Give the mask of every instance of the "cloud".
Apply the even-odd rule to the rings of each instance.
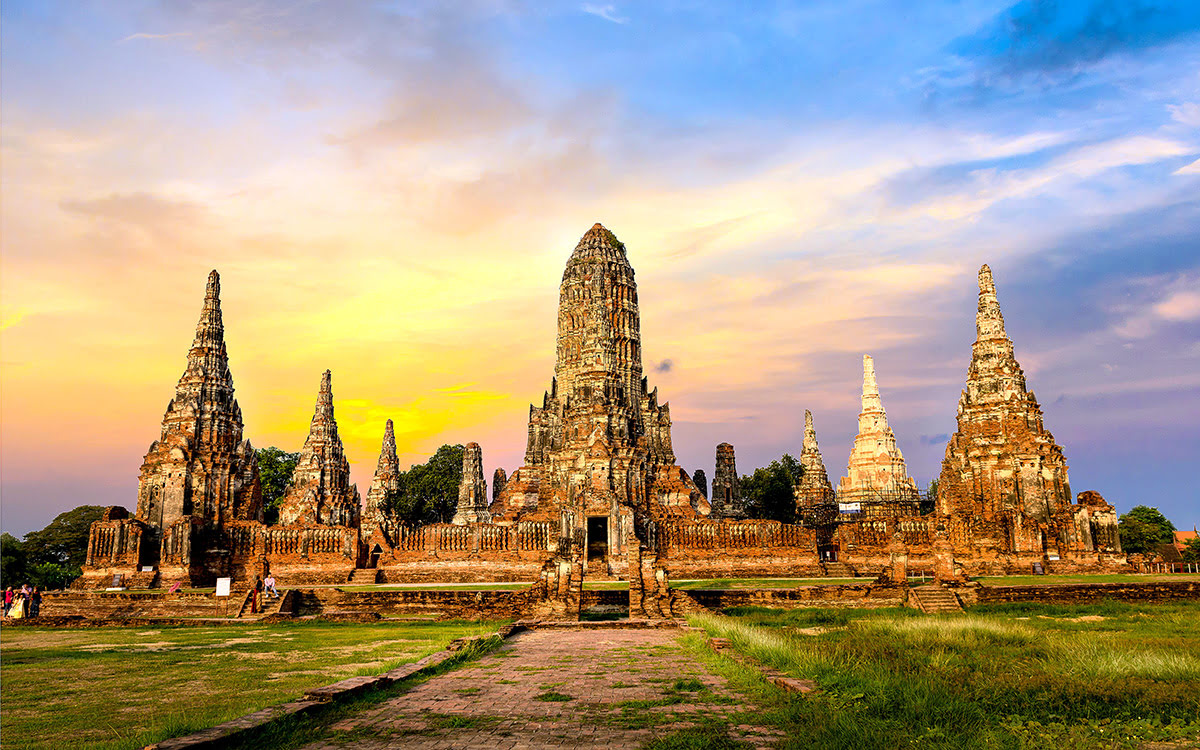
[[[1124,318],[1113,329],[1117,336],[1123,339],[1144,339],[1150,337],[1160,325],[1190,322],[1200,318],[1200,272],[1186,272],[1171,276],[1150,277],[1138,280],[1142,299],[1131,303],[1122,303],[1115,308]]]
[[[1023,0],[1005,10],[979,32],[957,41],[952,47],[958,53],[984,60],[978,82],[986,84],[997,79],[1024,79],[1032,77],[1044,83],[1057,83],[1107,58],[1163,45],[1195,35],[1200,29],[1200,6],[1190,0]]]
[[[1195,161],[1180,168],[1171,174],[1175,175],[1183,175],[1200,174],[1200,159]]]
[[[671,372],[674,366],[674,363],[672,359],[664,359],[654,366],[654,371],[660,373],[667,373]]]
[[[629,22],[628,18],[617,15],[617,10],[615,6],[611,4],[598,5],[589,3],[584,3],[581,7],[582,12],[599,17],[616,24],[623,25]]]
[[[191,36],[191,32],[177,32],[157,34],[138,32],[125,37],[118,41],[118,45],[132,40],[145,39],[153,40],[174,38]]]
[[[1167,105],[1167,109],[1170,113],[1173,120],[1187,126],[1200,128],[1200,104],[1192,102],[1187,102],[1177,105]]]

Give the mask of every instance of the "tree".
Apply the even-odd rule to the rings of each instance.
[[[85,561],[90,529],[93,522],[100,520],[105,510],[105,506],[83,505],[57,515],[44,529],[26,534],[23,545],[27,560],[31,563],[31,571],[34,565],[41,563],[61,565],[71,568],[80,568]]]
[[[27,562],[24,547],[20,540],[8,533],[2,533],[0,537],[0,585],[5,587],[14,585],[19,586],[27,577]]]
[[[703,469],[697,469],[694,473],[692,477],[694,483],[705,498],[708,498],[708,487],[706,475]]]
[[[457,509],[458,490],[461,482],[464,445],[442,445],[426,463],[412,466],[409,470],[398,475],[399,489],[387,495],[382,504],[384,511],[397,519],[402,525],[413,527],[430,523],[447,522],[452,519]]]
[[[1182,561],[1191,563],[1200,562],[1200,537],[1193,537],[1186,542],[1181,553]]]
[[[1127,553],[1155,553],[1159,545],[1172,542],[1174,537],[1175,526],[1156,508],[1138,505],[1119,518],[1118,528],[1122,549]]]
[[[256,454],[263,497],[263,517],[265,523],[272,524],[279,522],[279,507],[291,484],[291,479],[300,456],[299,452],[287,452],[273,446],[256,450]]]
[[[749,517],[775,520],[785,523],[794,523],[796,519],[796,505],[794,488],[799,482],[803,472],[800,462],[789,454],[784,454],[781,458],[774,461],[767,467],[755,469],[754,474],[739,478],[740,487]]]

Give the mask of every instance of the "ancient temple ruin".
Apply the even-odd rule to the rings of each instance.
[[[142,466],[135,516],[113,506],[92,526],[81,587],[96,587],[117,573],[134,585],[209,584],[220,575],[245,583],[270,571],[284,585],[356,581],[530,581],[532,596],[559,614],[579,614],[583,576],[628,579],[630,613],[668,617],[672,599],[668,573],[698,577],[877,574],[904,559],[906,567],[982,573],[1026,572],[1034,562],[1056,571],[1105,570],[1122,564],[1114,508],[1095,492],[1084,492],[1072,503],[1063,451],[1044,427],[1040,408],[1012,352],[988,267],[980,269],[977,337],[958,411],[958,427],[946,448],[935,512],[918,516],[918,495],[884,411],[871,357],[864,357],[862,412],[846,475],[834,492],[821,458],[811,413],[806,411],[801,480],[795,488],[798,524],[746,518],[731,444],[719,444],[710,502],[679,465],[672,448],[670,411],[643,375],[637,286],[623,243],[598,223],[585,234],[568,259],[560,287],[555,374],[539,406],[530,406],[524,465],[512,472],[495,471],[490,508],[479,445],[466,445],[455,523],[401,525],[388,506],[401,487],[393,424],[388,420],[374,477],[362,511],[334,416],[331,374],[324,372],[307,439],[275,526],[261,522],[262,497],[254,453],[244,433],[224,345],[217,273],[211,273],[187,367]]]
[[[957,428],[947,445],[938,485],[937,512],[970,526],[954,537],[959,549],[1000,548],[1013,553],[1048,554],[1060,559],[1075,552],[1120,551],[1115,532],[1116,512],[1095,493],[1088,493],[1089,503],[1073,505],[1063,450],[1044,426],[1042,411],[1034,393],[1029,390],[1006,331],[990,267],[983,265],[978,273],[979,293],[976,321],[977,336],[957,412]]]
[[[360,524],[362,539],[369,546],[385,545],[390,546],[394,544],[396,530],[387,507],[387,500],[400,489],[400,472],[394,433],[393,420],[387,419],[386,425],[376,469],[365,501]]]
[[[290,488],[280,505],[280,523],[284,525],[305,525],[358,526],[361,502],[357,487],[350,483],[350,469],[338,431],[334,411],[330,370],[323,372],[317,401],[309,432],[292,477]]]
[[[919,494],[914,480],[908,476],[906,465],[883,407],[872,357],[864,354],[861,411],[858,419],[859,429],[848,461],[847,474],[841,478],[836,493],[837,501],[842,511],[882,516],[887,515],[916,515],[919,507]]]
[[[140,471],[136,517],[152,526],[154,537],[183,518],[202,524],[221,524],[227,520],[258,520],[261,513],[261,489],[253,447],[243,437],[242,413],[236,399],[228,363],[220,301],[220,279],[217,270],[209,274],[202,310],[185,368],[162,420],[160,438],[150,445]]]
[[[827,473],[819,448],[811,410],[805,409],[805,429],[800,460],[802,471],[801,481],[794,487],[798,511],[830,506],[835,502],[835,494]]]
[[[742,499],[739,478],[737,471],[734,446],[728,443],[721,443],[716,447],[715,468],[710,501],[710,516],[715,519],[724,518],[739,518],[745,516],[745,508]]]
[[[471,442],[464,447],[462,473],[458,494],[458,502],[455,516],[451,522],[455,525],[464,525],[472,523],[490,523],[492,519],[488,508],[487,487],[483,476],[481,447],[477,443]]]

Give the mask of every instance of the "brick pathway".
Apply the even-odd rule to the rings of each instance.
[[[748,709],[743,699],[682,649],[678,630],[534,630],[515,636],[493,654],[425,682],[392,699],[336,723],[327,738],[306,746],[305,750],[408,748],[439,748],[504,750],[526,748],[637,748],[650,739],[712,719],[732,726],[731,735],[756,747],[770,747],[781,735],[773,729],[735,724],[729,718]]]

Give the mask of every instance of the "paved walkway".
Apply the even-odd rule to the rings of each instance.
[[[756,747],[769,747],[780,737],[776,730],[736,723],[732,716],[748,710],[742,698],[681,648],[678,629],[535,631],[518,634],[493,654],[425,682],[384,703],[337,722],[327,738],[306,746],[306,750],[406,748],[505,749],[536,748],[637,748],[650,739],[712,720],[731,726],[731,735]]]

